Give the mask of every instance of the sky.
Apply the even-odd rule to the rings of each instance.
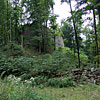
[[[58,22],[60,26],[60,24],[62,19],[68,19],[66,18],[71,16],[70,11],[70,7],[66,2],[62,4],[61,3],[60,1],[62,0],[54,0],[55,3],[54,8],[54,13],[60,16],[57,18],[57,24]],[[75,8],[76,2],[74,1],[70,2],[72,3],[72,9],[75,10]],[[86,16],[91,17],[93,16],[92,13],[91,14],[85,15],[84,14],[83,19],[86,19],[88,17]],[[85,21],[84,26],[85,26],[89,23],[91,23],[89,21]],[[84,4],[84,6],[85,6],[85,5]]]
[[[60,16],[57,18],[57,22],[60,26],[61,24],[61,20],[64,19],[68,19],[66,18],[71,16],[70,11],[70,7],[66,2],[62,4],[61,3],[60,1],[62,0],[54,0],[55,3],[54,8],[54,13]],[[72,3],[72,9],[75,10],[75,8],[76,2],[74,1],[70,2]],[[87,14],[89,15],[85,15],[84,14],[83,19],[86,19],[88,17],[86,16],[91,17],[92,17],[92,14]],[[87,26],[89,22],[90,21],[84,21],[86,22],[82,25]],[[81,37],[85,39],[85,36],[82,34],[81,33]],[[84,4],[84,6],[85,6],[85,5]]]
[[[62,19],[67,19],[67,17],[71,16],[70,12],[70,8],[68,4],[67,3],[63,3],[61,4],[60,0],[54,0],[55,3],[54,8],[54,13],[60,16],[57,18],[57,23],[61,24],[60,23]],[[72,1],[72,6],[74,10],[74,7],[76,3],[77,2]]]

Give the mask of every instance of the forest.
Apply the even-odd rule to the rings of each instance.
[[[100,0],[0,0],[0,100],[100,100],[100,94],[99,96],[100,88]],[[61,19],[61,23],[56,22],[60,15],[55,14],[55,1],[60,2],[62,6],[65,2],[70,9],[70,16],[65,19]],[[73,6],[72,2],[75,2],[75,6]]]

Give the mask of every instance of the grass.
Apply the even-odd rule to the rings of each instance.
[[[44,88],[34,87],[33,86],[19,81],[11,80],[3,80],[5,81],[0,80],[0,100],[100,100],[100,85],[89,84],[87,85],[82,85],[74,87],[61,88],[45,87]]]
[[[33,87],[28,84],[27,84],[13,80],[12,81],[6,80],[2,81],[1,79],[0,81],[0,100],[43,100],[41,96],[37,94],[37,93]]]
[[[57,98],[55,99],[54,100],[100,100],[100,86],[95,85],[91,84],[87,85],[79,86],[76,87],[64,88],[50,88],[50,87],[42,89],[37,88],[38,93],[41,95],[45,95],[45,97],[48,97],[44,100],[53,100],[52,98]],[[49,95],[50,98],[48,98]]]

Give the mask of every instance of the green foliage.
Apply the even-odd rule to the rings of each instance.
[[[86,63],[89,63],[89,60],[87,55],[83,53],[80,53],[81,65],[81,67],[87,67],[85,66],[89,64]]]
[[[32,59],[30,58],[21,57],[15,58],[14,59],[10,58],[6,59],[8,58],[2,56],[0,59],[0,66],[1,64],[0,70],[1,72],[6,71],[5,75],[14,74],[14,75],[18,75],[18,76],[23,74],[29,73],[32,66]],[[26,75],[28,76],[30,74]]]
[[[11,56],[20,56],[24,55],[24,49],[19,45],[15,43],[11,42],[11,43],[6,44],[8,45],[2,46],[1,47],[2,52],[4,52],[8,57]]]
[[[70,48],[74,48],[75,47],[75,43],[73,43],[74,39],[73,27],[72,27],[71,23],[67,22],[69,21],[64,21],[63,19],[62,23],[62,27],[61,28],[63,35],[63,37],[65,41],[64,40],[64,45]]]
[[[34,78],[34,80],[33,84],[37,86],[38,84],[41,88],[43,83],[45,86],[48,79],[48,77],[44,76],[38,76]]]
[[[26,84],[26,86],[31,86],[38,87],[42,89],[45,87],[49,86],[54,87],[60,87],[58,88],[68,87],[75,86],[75,82],[73,81],[71,77],[66,77],[68,78],[62,77],[56,78],[58,77],[53,78],[49,78],[45,76],[38,76],[33,78],[32,76],[30,79],[24,81],[21,77],[18,77],[18,78],[13,75],[9,75],[6,79],[5,81],[8,83],[14,85],[12,84],[17,84],[22,83],[22,82]]]
[[[21,82],[15,81],[14,79],[10,79],[9,81],[9,79],[5,79],[2,83],[2,80],[0,80],[0,100],[43,100],[42,96],[38,95],[35,90],[28,85],[27,86]]]
[[[45,85],[41,84],[40,83],[39,88],[43,89],[45,87],[43,86]]]
[[[39,87],[34,87],[20,81],[15,81],[19,79],[18,78],[14,78],[14,75],[12,78],[10,77],[3,80],[0,79],[0,100],[58,100],[62,99],[67,100],[67,99],[72,100],[82,100],[82,99],[86,100],[88,97],[88,100],[99,100],[100,96],[100,85],[91,84],[85,85],[80,85],[75,87],[61,88],[49,87],[39,88],[43,86],[42,85]]]
[[[66,60],[68,56],[69,58],[70,59],[74,59],[72,60],[71,61],[74,61],[72,63],[74,69],[74,65],[77,66],[76,62],[77,64],[77,58],[78,60],[76,52],[74,55],[74,53],[71,49],[70,51],[70,48],[66,47],[58,47],[57,50],[58,51],[63,54],[67,56],[66,58]],[[81,63],[81,67],[84,67],[82,68],[86,67],[86,66],[89,61],[88,57],[85,53],[84,55],[84,52],[80,51],[80,57]],[[66,61],[70,62],[69,60]],[[70,65],[71,65],[71,64],[70,63]]]
[[[71,4],[72,0],[59,0],[62,2],[67,2],[70,6],[70,10],[72,17],[67,20],[63,20],[60,27],[56,22],[56,20],[58,16],[53,13],[54,7],[53,9],[54,4],[54,0],[29,0],[31,1],[23,0],[15,0],[11,1],[7,0],[1,0],[0,3],[0,45],[3,45],[3,50],[1,46],[0,48],[2,49],[1,54],[2,57],[3,53],[8,56],[5,58],[3,57],[1,61],[1,66],[5,66],[3,72],[6,68],[11,70],[9,72],[14,73],[11,71],[15,68],[16,72],[21,75],[29,77],[33,74],[33,76],[37,74],[42,73],[42,75],[46,75],[50,77],[53,71],[53,74],[58,73],[58,70],[63,70],[68,68],[73,67],[73,68],[77,66],[77,58],[78,60],[76,53],[82,53],[80,54],[81,62],[81,66],[84,67],[87,63],[89,60],[92,64],[98,62],[99,64],[99,50],[96,51],[96,48],[99,47],[100,43],[100,38],[99,40],[100,34],[99,29],[100,20],[97,21],[96,17],[96,22],[99,22],[98,24],[96,23],[96,28],[98,41],[96,43],[96,36],[93,29],[91,30],[90,26],[88,27],[82,27],[84,22],[87,20],[91,21],[93,20],[89,17],[86,18],[88,19],[82,20],[82,15],[88,14],[88,11],[90,11],[94,9],[96,12],[95,16],[100,18],[100,1],[98,0],[74,0],[77,2],[75,10],[72,9]],[[55,42],[56,36],[60,36],[63,35],[65,46],[70,47],[68,48],[57,48],[56,54],[54,51],[53,55],[47,57],[46,55],[43,56],[38,58],[38,57],[34,58],[31,65],[29,64],[24,63],[18,64],[17,63],[20,63],[20,58],[16,58],[16,56],[23,56],[24,54],[24,49],[22,49],[23,46],[28,48],[28,47],[33,49],[39,52],[40,53],[51,53],[55,48],[56,40]],[[79,52],[78,48],[83,49],[81,50],[85,52],[83,53]],[[84,34],[86,38],[86,40],[80,35]],[[31,74],[26,75],[27,71],[28,72],[32,73]],[[11,41],[15,41],[17,43],[11,43]],[[16,45],[21,43],[22,47],[18,45]],[[92,23],[90,23],[91,27],[93,27]],[[72,21],[74,25],[72,27]],[[25,69],[25,72],[21,71]],[[76,41],[78,43],[75,43],[75,39]],[[11,59],[9,58],[9,61],[8,58],[9,57],[11,57]],[[15,64],[12,65],[12,63],[16,63]],[[84,7],[81,5],[85,5]],[[49,25],[48,27],[48,23],[49,21]],[[23,68],[21,67],[19,66],[23,66]],[[27,59],[26,57],[25,60]],[[28,66],[30,67],[25,67]]]
[[[71,77],[65,78],[61,77],[63,78],[52,78],[48,80],[48,86],[59,87],[60,88],[64,87],[75,86],[75,83],[73,82]]]
[[[68,48],[57,48],[57,49],[52,55],[48,54],[43,55],[39,56],[28,57],[22,56],[8,57],[4,55],[1,55],[0,60],[0,71],[1,73],[5,71],[4,75],[2,76],[6,76],[12,74],[17,76],[21,76],[23,80],[26,79],[28,79],[33,76],[33,77],[40,76],[44,76],[49,78],[61,76],[65,75],[63,73],[67,71],[71,68],[76,68],[77,66],[77,58],[76,53],[74,56],[74,53]],[[83,53],[80,55],[81,59],[81,67],[84,67],[88,64],[86,64],[88,61],[88,57]],[[41,83],[40,81],[39,85]]]
[[[60,53],[67,54],[65,53],[69,54],[73,54],[73,52],[69,49],[71,48],[65,47],[57,47],[57,51],[62,52]]]

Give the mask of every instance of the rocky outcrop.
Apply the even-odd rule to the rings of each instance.
[[[100,69],[93,69],[95,68],[87,69],[80,68],[78,69],[72,69],[69,75],[71,75],[74,82],[75,81],[77,83],[92,83],[96,84],[100,83]]]
[[[56,36],[56,47],[64,47],[64,41],[62,37],[60,36]]]

